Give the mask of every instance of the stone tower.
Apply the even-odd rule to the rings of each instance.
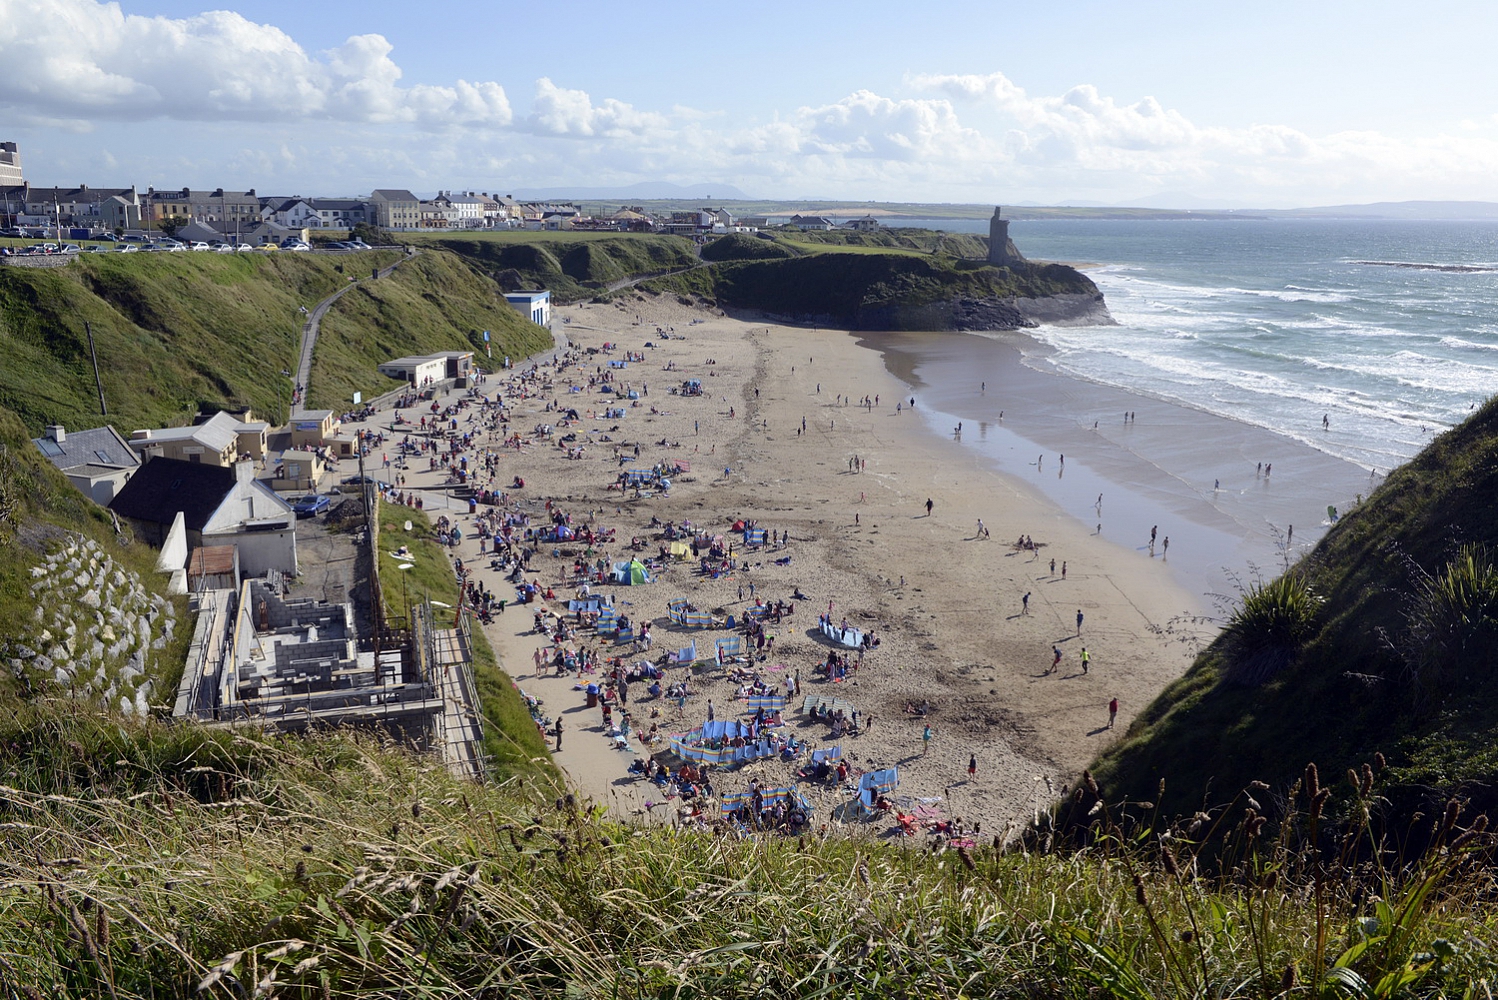
[[[1001,207],[996,206],[990,222],[990,240],[987,261],[991,264],[998,266],[1006,266],[1025,263],[1024,259],[1008,236],[1008,227],[1009,221],[1001,218]]]

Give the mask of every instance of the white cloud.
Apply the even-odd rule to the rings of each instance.
[[[25,135],[29,172],[101,164],[97,149],[106,144],[123,168],[169,185],[239,183],[292,190],[349,192],[374,186],[495,187],[627,184],[642,180],[721,181],[758,195],[934,200],[1122,201],[1164,191],[1241,204],[1322,204],[1337,200],[1492,197],[1492,177],[1498,170],[1498,117],[1459,122],[1450,133],[1398,138],[1372,130],[1314,135],[1279,122],[1231,127],[1197,121],[1153,96],[1127,102],[1086,83],[1057,94],[1031,94],[1003,74],[919,74],[889,95],[865,89],[800,107],[723,110],[678,104],[655,110],[539,78],[528,107],[514,111],[500,82],[406,82],[390,41],[378,34],[357,34],[330,50],[311,53],[284,31],[225,10],[181,18],[134,16],[100,0],[0,0],[0,118]],[[168,131],[139,122],[188,122],[192,127]],[[99,133],[85,141],[71,135],[90,128]],[[235,158],[225,152],[243,148],[257,153]],[[234,180],[218,174],[231,162]]]
[[[381,35],[358,35],[316,59],[278,28],[250,21],[231,11],[213,11],[182,19],[125,15],[117,5],[87,0],[0,0],[0,106],[29,117],[79,121],[166,118],[181,120],[407,122],[430,128],[509,124],[513,114],[500,84],[459,82],[451,87],[400,86],[401,71],[389,57],[391,46]]]
[[[528,129],[542,135],[585,137],[601,136],[624,138],[662,132],[669,127],[669,118],[658,113],[639,111],[629,104],[609,98],[596,106],[586,91],[558,87],[547,77],[536,81],[532,113],[527,120]]]

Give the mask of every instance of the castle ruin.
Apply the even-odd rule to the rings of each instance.
[[[1001,219],[1001,206],[996,206],[990,222],[990,234],[987,260],[991,265],[1009,267],[1023,264],[1027,262],[1008,235],[1009,220]]]

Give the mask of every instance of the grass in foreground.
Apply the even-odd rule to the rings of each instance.
[[[517,777],[497,788],[459,782],[434,761],[351,733],[276,739],[117,719],[42,705],[0,718],[0,768],[6,782],[0,838],[0,975],[13,995],[56,997],[866,997],[1418,997],[1480,995],[1498,970],[1491,952],[1498,920],[1485,902],[1493,884],[1476,862],[1485,840],[1449,822],[1439,850],[1385,885],[1343,867],[1338,855],[1289,838],[1266,845],[1241,805],[1243,854],[1230,876],[1209,879],[1195,869],[1189,830],[1074,852],[1001,853],[986,845],[940,853],[843,838],[755,839],[606,823],[587,807]]]

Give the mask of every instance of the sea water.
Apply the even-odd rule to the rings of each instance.
[[[1362,466],[1383,471],[1403,461],[1498,390],[1498,223],[1308,220],[1234,218],[1218,220],[1098,220],[1014,221],[1009,233],[1026,257],[1089,264],[1087,273],[1104,294],[1116,327],[1043,327],[1031,332],[1044,347],[1028,362],[1266,428]],[[987,232],[986,222],[944,220],[919,223],[952,231]]]

